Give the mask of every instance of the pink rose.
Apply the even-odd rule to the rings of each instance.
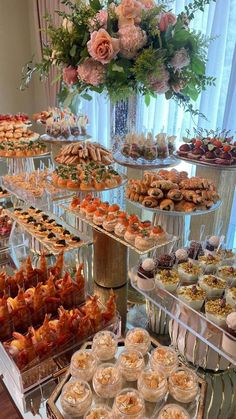
[[[134,25],[127,25],[120,28],[118,33],[120,38],[120,51],[123,56],[127,58],[134,58],[136,55],[138,50],[142,48],[146,44],[147,40],[146,32],[141,29],[141,28]]]
[[[158,71],[157,75],[153,74],[149,76],[149,87],[154,91],[157,93],[162,94],[167,92],[170,88],[168,81],[170,76],[169,73],[163,64],[158,70]]]
[[[126,25],[131,24],[137,24],[141,22],[142,4],[135,0],[122,0],[120,4],[116,9],[116,13],[118,17],[118,22],[119,28]]]
[[[158,94],[163,94],[167,92],[170,88],[169,84],[168,83],[164,81],[159,81],[161,82],[157,82],[151,86],[154,92],[156,92]]]
[[[102,28],[107,29],[108,12],[105,10],[100,10],[92,20],[91,18],[89,24],[90,22],[91,29]]]
[[[63,69],[63,80],[66,85],[70,86],[74,84],[78,81],[77,72],[76,68],[72,67],[73,66],[69,66]]]
[[[94,31],[91,35],[90,41],[87,42],[88,51],[91,57],[97,61],[101,62],[102,64],[106,64],[110,62],[114,58],[115,58],[118,53],[120,49],[119,44],[119,40],[111,37],[105,29],[99,29],[99,31]]]
[[[177,20],[176,16],[172,13],[170,12],[166,12],[168,13],[162,13],[160,18],[159,27],[160,31],[165,32],[167,29],[169,25],[175,25],[177,21]]]
[[[183,80],[178,80],[180,81],[171,84],[171,86],[172,90],[176,93],[178,93],[182,90],[183,90],[186,84],[187,83]]]
[[[155,7],[155,1],[153,0],[139,0],[139,1],[145,10],[146,9],[151,9]]]
[[[90,85],[97,86],[103,83],[105,79],[105,68],[102,64],[97,61],[96,61],[91,58],[86,58],[84,62],[78,66],[77,70],[78,74],[78,78],[85,83]]]
[[[188,53],[186,49],[185,48],[181,48],[181,49],[177,51],[171,60],[170,64],[172,65],[175,70],[180,70],[190,64],[190,58]]]

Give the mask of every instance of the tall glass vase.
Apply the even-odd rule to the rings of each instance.
[[[127,133],[135,131],[136,127],[136,119],[137,97],[132,95],[130,98],[118,101],[116,104],[111,104],[111,133],[112,147],[117,137],[124,137]]]

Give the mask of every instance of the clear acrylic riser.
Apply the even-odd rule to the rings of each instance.
[[[37,156],[27,157],[18,157],[6,158],[7,162],[8,172],[9,175],[13,175],[25,172],[31,172],[36,169],[35,168],[35,160],[41,160],[46,158],[50,159],[50,154],[51,153],[47,152]]]
[[[222,328],[206,318],[204,314],[193,309],[183,302],[175,295],[164,289],[159,288],[156,284],[154,289],[150,291],[144,291],[138,287],[136,279],[137,269],[136,267],[131,270],[131,280],[132,286],[148,300],[169,316],[176,326],[176,331],[177,335],[181,331],[185,334],[187,333],[191,336],[195,337],[205,344],[206,353],[202,354],[203,361],[200,363],[204,365],[204,360],[208,355],[209,347],[227,361],[227,367],[236,367],[236,350],[235,352],[235,358],[223,349],[222,342],[225,335],[234,342],[236,347],[236,338],[234,338],[230,335]],[[186,356],[189,361],[190,356],[192,363],[196,365],[196,359],[194,356],[194,351],[198,349],[193,346],[194,341],[196,345],[197,340],[192,339],[192,342],[190,342],[188,348],[184,347],[182,351],[184,356]],[[178,335],[174,343],[178,344]],[[189,348],[191,353],[186,353]]]
[[[180,162],[178,159],[172,156],[171,155],[167,157],[162,159],[158,158],[151,160],[147,160],[143,158],[133,159],[134,158],[124,156],[120,150],[117,150],[113,152],[113,157],[115,161],[116,162],[120,165],[126,167],[136,169],[147,170],[156,169],[169,168],[177,166]]]

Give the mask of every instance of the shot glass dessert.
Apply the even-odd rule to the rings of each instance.
[[[113,409],[114,419],[144,419],[145,413],[145,405],[144,401],[142,397],[137,390],[131,388],[127,388],[122,390],[116,397],[114,402]]]
[[[182,407],[176,404],[167,404],[162,408],[157,417],[157,419],[190,419],[190,417],[187,411]]]
[[[158,286],[159,287],[166,290],[170,292],[172,292],[176,291],[180,281],[180,278],[177,272],[172,270],[163,270],[156,274],[155,281]]]
[[[195,263],[189,262],[185,263],[181,263],[178,267],[178,273],[181,280],[187,283],[192,283],[190,284],[197,282],[199,276],[201,272],[201,270],[199,266]]]
[[[89,384],[84,381],[80,380],[73,380],[73,379],[63,386],[60,402],[61,400],[61,405],[64,413],[73,416],[81,416],[85,414],[85,413],[90,407],[92,403],[92,392]]]
[[[100,405],[92,407],[86,414],[85,414],[83,419],[113,419],[113,417],[112,410],[107,406],[103,405]]]
[[[199,256],[199,263],[202,270],[204,274],[211,274],[216,272],[218,267],[220,264],[221,260],[220,256],[216,255],[208,254],[209,255]]]
[[[211,275],[204,275],[199,278],[199,284],[201,288],[205,291],[208,298],[212,298],[221,297],[227,285],[227,282],[223,279],[218,278],[217,276]]]
[[[168,385],[166,377],[161,372],[153,371],[149,369],[148,370],[144,370],[141,374],[138,379],[137,387],[140,393],[146,401],[151,402],[157,402],[163,398],[164,398],[168,391]]]
[[[203,289],[196,285],[191,285],[187,286],[182,286],[178,288],[177,293],[179,299],[192,308],[196,310],[200,310],[204,303],[204,301],[206,297],[206,293]]]
[[[109,363],[104,363],[99,366],[96,371],[93,378],[93,388],[97,395],[103,398],[111,398],[115,397],[122,387],[122,379],[120,371],[118,367],[113,364]]]
[[[117,341],[116,336],[113,332],[107,331],[101,331],[96,334],[93,339],[92,349],[96,356],[100,361],[107,361],[111,359],[115,356],[117,349]]]
[[[148,291],[153,289],[155,286],[155,279],[154,281],[155,273],[155,264],[154,260],[150,258],[146,258],[146,259],[142,261],[138,269],[136,276],[137,284],[140,289]]]
[[[234,311],[232,306],[231,305],[226,303],[227,302],[223,299],[219,299],[215,300],[211,300],[207,301],[205,305],[205,309],[206,317],[210,320],[218,325],[218,326],[223,327],[226,325],[226,319],[229,314]]]
[[[72,356],[71,360],[70,369],[71,376],[88,382],[89,381],[91,380],[95,372],[97,365],[97,361],[94,355],[91,351],[84,350],[80,350],[76,352]]]
[[[217,274],[219,277],[227,281],[228,285],[232,286],[236,286],[236,268],[232,266],[220,266],[218,269]]]
[[[233,312],[227,316],[226,321],[226,330],[229,334],[223,334],[222,344],[222,348],[229,354],[233,357],[236,358],[236,312]]]
[[[197,376],[192,370],[182,367],[177,369],[174,373],[170,375],[169,380],[169,391],[173,398],[178,401],[182,403],[188,403],[194,400],[198,394],[199,388]]]
[[[118,366],[121,373],[124,378],[128,381],[136,381],[144,368],[145,362],[144,364],[144,359],[142,353],[136,350],[130,349],[125,349],[120,355],[118,359]]]
[[[236,287],[231,287],[233,288],[228,288],[226,291],[226,303],[232,306],[233,307],[235,307],[236,305]]]
[[[151,345],[151,341],[149,333],[144,329],[140,328],[134,328],[129,331],[128,332],[125,339],[125,347],[128,349],[134,349],[140,352],[144,355],[149,351]]]
[[[153,370],[156,371],[160,372],[164,374],[164,376],[168,377],[169,375],[175,371],[178,366],[178,358],[176,352],[172,349],[168,347],[160,346],[158,347],[152,351],[150,359],[150,365]]]

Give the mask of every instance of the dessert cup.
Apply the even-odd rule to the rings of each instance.
[[[176,404],[167,404],[162,408],[157,417],[157,419],[190,419],[190,417],[187,411],[182,407]]]
[[[175,292],[179,284],[180,280],[180,278],[177,272],[173,270],[163,270],[158,273],[157,274],[155,278],[155,282],[158,286],[159,287],[166,290],[170,292]]]
[[[168,347],[160,346],[158,347],[152,351],[150,359],[150,364],[151,368],[155,371],[161,372],[162,373],[167,377],[177,369],[178,365],[178,358],[176,352],[172,349]]]
[[[107,331],[102,331],[100,332],[99,332],[94,336],[92,345],[92,349],[96,357],[101,361],[106,361],[110,360],[114,358],[117,350],[117,340],[116,336],[113,332]]]
[[[104,405],[98,405],[88,409],[90,410],[86,412],[83,418],[84,419],[113,419],[113,416],[112,411],[108,406]]]
[[[130,349],[126,349],[119,355],[118,362],[118,366],[123,377],[128,381],[136,381],[141,373],[145,365],[144,360],[142,353],[136,350]]]
[[[131,388],[127,388],[120,391],[120,393],[116,396],[113,407],[113,415],[114,413],[113,419],[144,419],[145,413],[145,405],[144,401],[142,397],[137,390]]]
[[[71,376],[88,382],[89,381],[91,380],[95,372],[97,365],[97,361],[95,357],[91,351],[82,350],[78,350],[80,351],[75,352],[72,357],[71,359],[70,370]]]
[[[210,274],[215,273],[217,269],[220,264],[221,258],[220,260],[220,256],[214,256],[210,254],[202,256],[199,256],[199,264],[203,272],[203,274]]]
[[[187,263],[183,263],[178,266],[178,273],[182,281],[188,283],[196,283],[201,272],[201,270],[199,266],[195,263],[189,262],[185,262]]]
[[[232,286],[236,286],[236,268],[232,266],[220,266],[218,269],[217,274],[219,277],[227,281],[228,285]]]
[[[179,299],[188,305],[195,310],[200,310],[203,306],[206,295],[206,292],[198,286],[196,285],[190,285],[188,286],[182,286],[178,288],[177,293]]]
[[[135,350],[139,351],[142,355],[145,355],[149,350],[151,345],[151,341],[149,333],[144,329],[140,328],[137,327],[132,329],[126,334],[125,343],[125,347],[128,349]]]
[[[226,329],[228,333],[227,336],[224,332],[223,336],[222,343],[222,348],[229,354],[233,357],[236,358],[236,312],[232,312],[234,313],[229,314],[226,319]]]
[[[115,397],[122,387],[122,377],[119,368],[113,364],[109,363],[106,363],[99,365],[93,377],[93,386],[94,390],[99,397],[106,398],[111,398]]]
[[[227,304],[225,300],[221,299],[216,299],[218,300],[210,300],[206,302],[205,306],[205,310],[206,316],[207,318],[221,327],[224,327],[226,324],[226,319],[228,315],[232,312],[233,312],[233,308],[231,305]]]
[[[226,303],[232,305],[230,306],[235,307],[236,305],[236,287],[232,287],[234,288],[228,288],[226,291],[226,296],[225,294],[226,302]]]
[[[142,290],[149,291],[155,288],[155,284],[154,278],[155,274],[155,264],[154,260],[150,258],[146,258],[140,265],[137,271],[136,278],[137,283],[138,287]]]
[[[145,401],[151,402],[155,403],[164,398],[168,391],[168,386],[166,377],[160,372],[149,370],[144,370],[139,377],[138,380],[137,386],[138,390],[143,397]]]
[[[210,298],[218,298],[222,296],[227,285],[227,282],[224,280],[212,275],[204,275],[199,278],[199,285],[205,292],[207,297]]]
[[[72,379],[72,380],[65,384],[62,390],[61,399],[61,404],[62,408],[65,413],[74,417],[82,416],[90,407],[92,403],[92,392],[89,384],[84,381]]]
[[[199,388],[197,376],[193,371],[184,367],[182,367],[177,369],[174,373],[169,376],[169,391],[173,398],[178,401],[182,403],[188,403],[193,401],[196,397],[199,391]]]

